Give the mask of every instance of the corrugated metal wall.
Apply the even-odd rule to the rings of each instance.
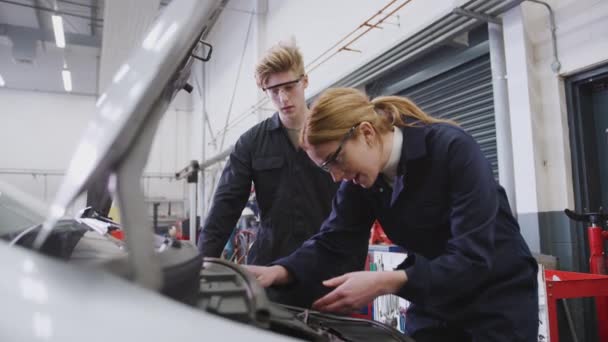
[[[463,64],[421,83],[400,91],[397,95],[406,96],[410,98],[424,110],[435,117],[452,119],[456,121],[468,132],[472,135],[481,146],[483,152],[492,166],[495,178],[498,179],[498,167],[492,81],[489,53],[485,55]]]

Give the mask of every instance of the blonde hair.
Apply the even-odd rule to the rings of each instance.
[[[396,96],[381,96],[370,101],[366,94],[354,88],[331,88],[322,93],[315,102],[304,124],[300,139],[301,146],[313,146],[340,139],[354,126],[362,122],[369,122],[380,135],[392,130],[394,125],[402,127],[436,123],[447,123],[457,125],[454,121],[435,118],[427,114],[408,98]]]
[[[293,71],[298,77],[305,74],[303,59],[302,55],[298,47],[296,45],[294,40],[289,42],[280,42],[269,49],[261,60],[256,66],[255,71],[255,77],[258,88],[263,88],[266,81],[271,74],[289,71]]]

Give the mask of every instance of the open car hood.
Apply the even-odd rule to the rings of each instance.
[[[187,84],[192,63],[204,53],[200,40],[211,19],[216,17],[225,1],[215,0],[181,0],[171,2],[156,19],[141,44],[119,68],[105,92],[98,98],[96,115],[86,128],[41,230],[34,243],[35,248],[41,247],[53,228],[76,198],[97,179],[110,177],[116,199],[120,208],[132,272],[136,282],[147,288],[158,289],[162,287],[163,278],[159,258],[153,251],[154,236],[147,226],[145,203],[140,181],[159,122],[178,90],[193,88]]]

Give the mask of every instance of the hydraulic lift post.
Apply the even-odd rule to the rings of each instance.
[[[188,185],[189,183],[190,203],[189,219],[190,223],[188,228],[189,230],[189,241],[196,245],[197,241],[196,242],[197,230],[198,228],[196,223],[197,215],[197,192],[198,174],[200,170],[200,166],[197,160],[192,160],[188,166],[175,174],[177,180],[181,179],[186,178]]]

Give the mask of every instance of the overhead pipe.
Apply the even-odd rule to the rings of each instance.
[[[65,175],[65,170],[49,169],[34,169],[12,168],[0,169],[0,174],[9,175],[31,175],[32,177],[41,176],[56,176],[60,177]],[[170,173],[152,172],[147,172],[142,175],[142,178],[149,179],[174,179],[174,174]]]
[[[513,150],[510,111],[508,96],[508,88],[506,74],[506,67],[504,45],[504,38],[501,24],[492,23],[488,23],[488,28],[493,89],[497,149],[499,181],[504,188],[512,210],[513,215],[517,217],[515,184]]]
[[[555,18],[554,12],[551,6],[545,2],[538,0],[524,0],[534,3],[539,4],[543,6],[547,9],[549,13],[550,27],[552,43],[553,55],[554,59],[551,65],[552,70],[556,73],[559,73],[561,66],[561,62],[559,61],[557,47],[556,29]]]
[[[202,162],[199,166],[201,171],[203,171],[213,165],[224,160],[227,156],[228,157],[234,148],[234,145],[231,145],[230,147],[214,156]]]
[[[487,22],[488,26],[488,35],[490,54],[490,60],[492,76],[493,97],[496,131],[496,145],[497,149],[499,182],[504,188],[513,213],[517,218],[516,205],[516,201],[512,138],[507,79],[502,21],[497,17],[460,8],[456,8],[453,13],[470,18],[473,18]]]

